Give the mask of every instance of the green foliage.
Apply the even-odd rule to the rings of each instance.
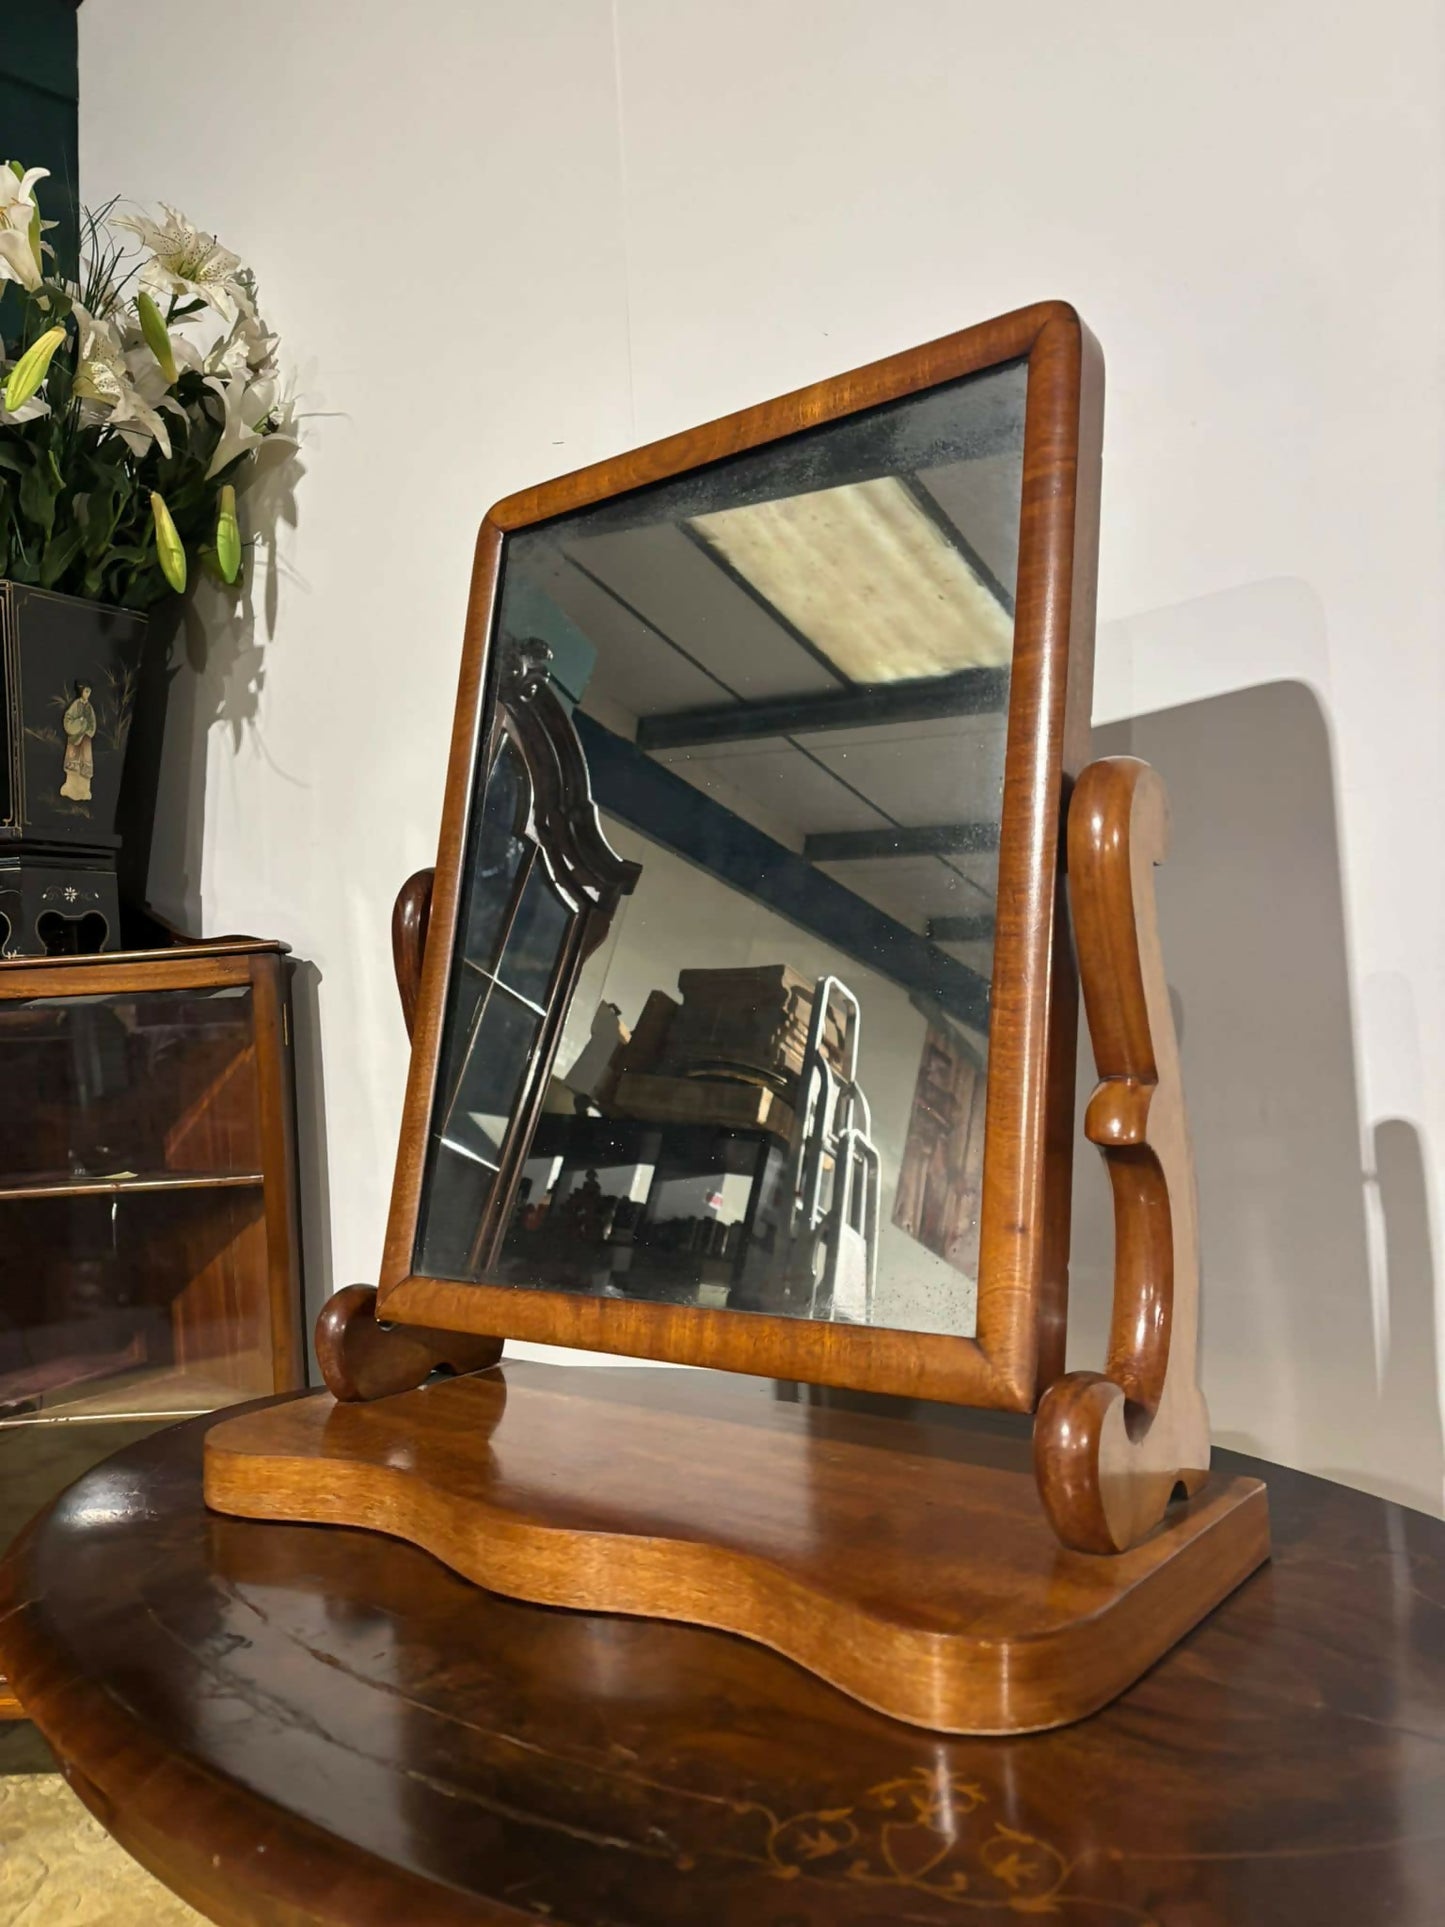
[[[182,413],[165,413],[172,451],[168,459],[152,439],[138,456],[105,422],[86,424],[69,393],[77,337],[73,324],[52,368],[47,393],[52,412],[36,420],[0,427],[0,577],[141,611],[173,593],[159,563],[151,491],[162,495],[182,543],[192,554],[213,537],[221,488],[247,458],[244,454],[209,480],[206,472],[222,435],[224,404],[197,372],[183,371],[173,391]],[[49,315],[36,314],[42,328],[53,324]]]
[[[212,284],[201,291],[173,282],[160,301],[126,291],[138,272],[104,226],[114,203],[83,218],[81,275],[75,283],[52,277],[30,292],[13,279],[0,282],[0,329],[6,361],[12,364],[57,325],[65,331],[35,403],[49,412],[0,411],[0,577],[139,611],[173,594],[186,581],[185,554],[205,559],[216,545],[222,489],[235,482],[262,438],[285,427],[283,410],[275,405],[274,343],[254,313],[254,279],[215,239],[185,227]],[[146,222],[153,261],[175,238],[173,216],[167,229]],[[209,474],[218,448],[228,433],[229,461]],[[158,526],[168,553],[169,578],[157,548]],[[170,343],[183,338],[187,351],[177,364]],[[229,429],[226,389],[232,389]]]

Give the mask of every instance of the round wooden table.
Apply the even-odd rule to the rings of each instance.
[[[913,1927],[1033,1918],[1164,1927],[1419,1924],[1445,1921],[1445,1525],[1325,1481],[1218,1455],[1269,1480],[1275,1558],[1124,1698],[1086,1722],[1045,1735],[1003,1740],[944,1739],[877,1717],[770,1653],[713,1632],[518,1605],[475,1589],[420,1552],[366,1532],[228,1521],[202,1506],[199,1421],[133,1445],[86,1475],[25,1533],[0,1571],[0,1660],[88,1806],[137,1858],[218,1923],[567,1923],[571,1927],[823,1927]],[[1026,1427],[977,1414],[991,1452],[1028,1450]]]

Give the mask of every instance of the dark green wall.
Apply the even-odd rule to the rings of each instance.
[[[48,166],[52,179],[39,184],[38,196],[44,218],[61,223],[47,236],[63,269],[74,270],[77,241],[78,120],[77,12],[70,0],[0,0],[0,161],[15,159],[27,166]]]

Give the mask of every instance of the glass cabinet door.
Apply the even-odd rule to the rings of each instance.
[[[262,1144],[252,990],[246,985],[0,1001],[0,1425],[49,1416],[85,1417],[199,1410],[273,1389]]]

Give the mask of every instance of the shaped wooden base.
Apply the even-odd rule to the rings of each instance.
[[[1215,1479],[1132,1551],[1102,1557],[1061,1549],[1042,1508],[1024,1445],[1001,1430],[995,1462],[983,1464],[947,1406],[882,1407],[882,1401],[795,1402],[769,1382],[707,1372],[578,1369],[518,1361],[367,1404],[340,1404],[324,1393],[242,1415],[214,1427],[206,1441],[205,1497],[214,1508],[241,1516],[370,1527],[421,1546],[476,1583],[518,1598],[558,1606],[683,1620],[737,1633],[766,1644],[873,1707],[915,1724],[953,1732],[1006,1733],[1050,1728],[1089,1714],[1123,1691],[1268,1556],[1265,1488],[1250,1478]]]

